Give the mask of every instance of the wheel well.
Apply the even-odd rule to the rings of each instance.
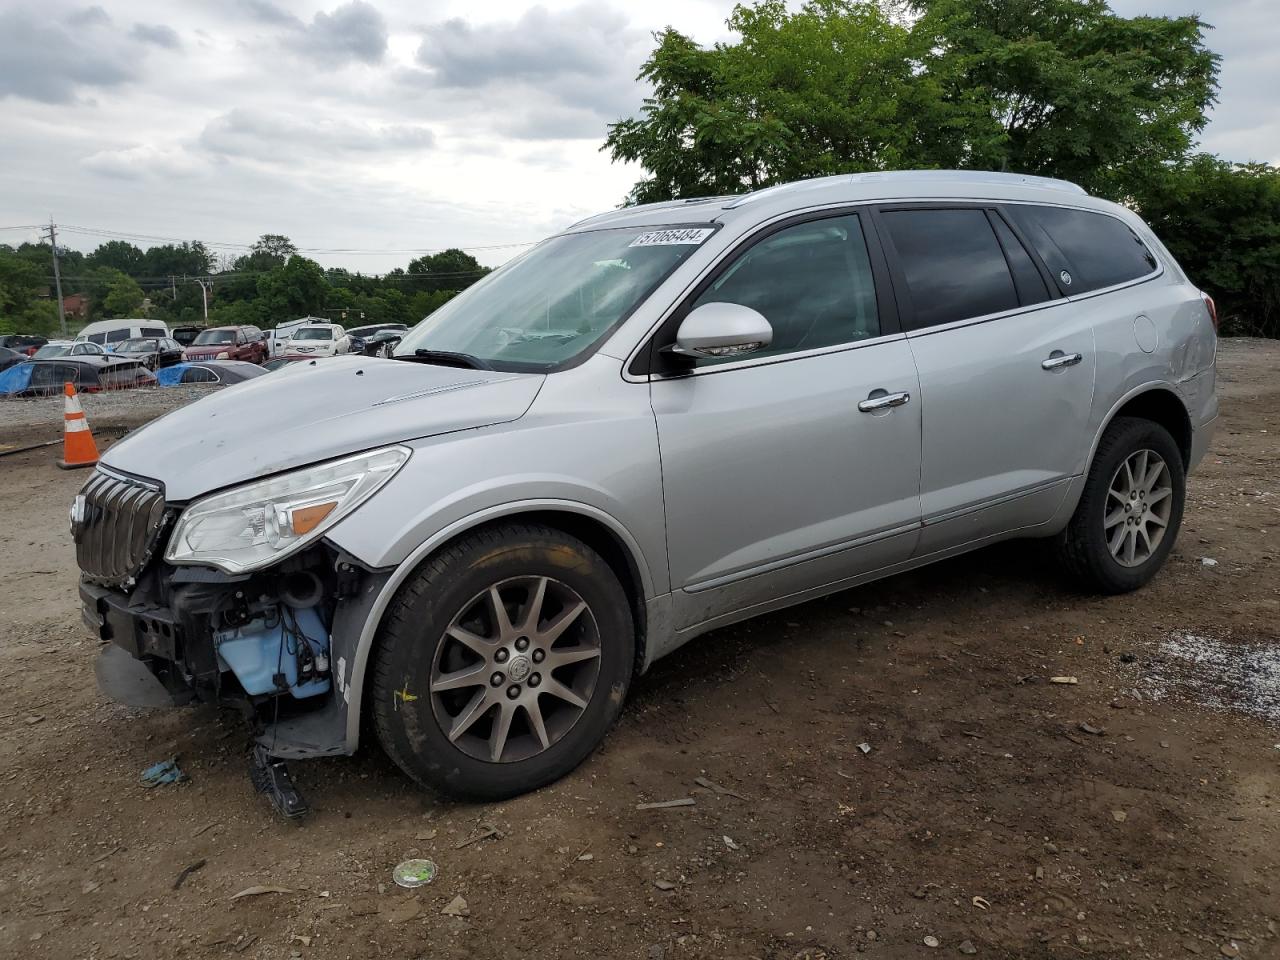
[[[1113,418],[1122,416],[1146,419],[1159,424],[1169,431],[1179,449],[1185,467],[1190,463],[1192,436],[1190,418],[1183,403],[1174,393],[1163,389],[1153,389],[1137,395],[1126,402],[1116,412]]]

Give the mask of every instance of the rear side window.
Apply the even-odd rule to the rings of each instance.
[[[182,384],[209,383],[216,383],[220,380],[215,374],[203,367],[192,367],[183,372],[181,379]]]
[[[1020,302],[1023,306],[1042,302],[1050,299],[1050,293],[1041,274],[1026,249],[1005,221],[997,214],[992,214],[990,219],[1004,252],[1013,277]]]
[[[1009,209],[1054,276],[1064,294],[1077,294],[1134,280],[1148,275],[1157,268],[1157,260],[1133,230],[1118,218],[1098,212],[1031,205],[1011,205]]]
[[[130,330],[126,328],[108,331],[105,337],[106,343],[115,343],[122,342],[130,338]]]
[[[143,327],[140,331],[141,337],[162,338],[167,337],[167,331],[162,328],[149,328]]]
[[[886,211],[882,216],[896,252],[914,313],[914,328],[921,328],[943,324],[1017,308],[1019,300],[1009,265],[984,210],[954,208],[948,209]]]
[[[91,342],[100,345],[104,344],[106,341],[106,335],[102,333],[94,333],[96,334],[89,335],[87,339]]]

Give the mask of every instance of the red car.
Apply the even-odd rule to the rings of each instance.
[[[226,326],[212,328],[201,331],[183,352],[183,359],[187,361],[222,360],[238,360],[261,364],[266,359],[267,347],[260,329],[253,326]]]

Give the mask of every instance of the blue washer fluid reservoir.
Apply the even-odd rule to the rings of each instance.
[[[264,617],[253,619],[243,626],[214,632],[213,637],[221,668],[232,672],[249,695],[262,695],[277,692],[273,677],[282,673],[290,693],[296,698],[304,698],[328,692],[331,682],[328,675],[299,683],[299,645],[309,647],[310,655],[303,658],[327,666],[330,637],[315,608],[280,607],[269,610]]]

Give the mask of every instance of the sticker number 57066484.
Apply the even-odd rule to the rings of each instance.
[[[642,234],[634,239],[628,246],[632,247],[663,245],[696,245],[701,243],[715,231],[711,228],[680,228],[655,231]]]

